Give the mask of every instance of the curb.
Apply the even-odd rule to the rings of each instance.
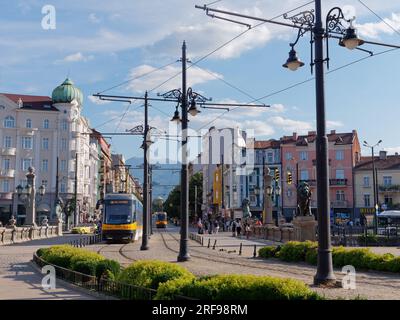
[[[91,296],[98,299],[95,300],[120,300],[114,297],[110,296],[109,296],[99,293],[95,291],[91,291],[78,286],[58,278],[56,278],[58,284],[61,284],[61,286],[75,291],[79,292],[88,296]],[[33,268],[38,274],[42,274],[40,268],[35,264],[33,260],[30,260],[30,264]]]

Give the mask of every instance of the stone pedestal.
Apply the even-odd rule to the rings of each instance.
[[[314,217],[313,215],[311,216],[298,216],[293,219],[294,233],[294,240],[297,241],[305,241],[309,240],[312,241],[316,241],[316,234],[317,222]]]

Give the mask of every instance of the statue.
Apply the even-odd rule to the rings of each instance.
[[[312,193],[311,194],[310,186],[305,182],[303,182],[298,186],[297,191],[297,204],[298,202],[296,216],[312,216],[312,214],[310,204],[311,197]]]
[[[15,215],[12,215],[10,220],[9,221],[9,222],[8,226],[11,227],[16,227],[16,222],[17,222],[14,216]]]
[[[59,196],[56,201],[55,210],[56,215],[58,222],[62,222],[62,217],[63,207],[64,205],[62,200]]]
[[[243,217],[251,217],[252,215],[250,211],[249,202],[250,204],[250,202],[246,197],[242,202]]]
[[[48,226],[48,221],[47,216],[45,216],[42,221],[42,226]]]

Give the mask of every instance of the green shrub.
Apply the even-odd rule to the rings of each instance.
[[[84,274],[87,275],[95,276],[96,274],[96,272],[97,262],[93,260],[79,260],[74,263],[73,271],[79,272]]]
[[[280,247],[268,246],[266,247],[260,248],[258,253],[259,257],[266,258],[266,259],[276,257],[276,253],[280,250]]]
[[[285,261],[305,261],[306,254],[307,250],[311,249],[315,247],[315,243],[310,241],[301,242],[295,241],[289,241],[281,247],[278,257],[282,260]]]
[[[46,261],[52,264],[65,268],[75,270],[75,264],[79,261],[91,261],[98,262],[105,259],[104,257],[96,253],[83,249],[77,248],[67,245],[58,245],[42,250],[41,253],[42,254],[41,258]]]
[[[396,257],[391,260],[387,262],[387,270],[393,272],[400,272],[400,257]]]
[[[310,264],[315,265],[317,264],[318,256],[318,247],[317,243],[313,243],[313,244],[306,248],[305,261]]]
[[[179,279],[170,281],[160,284],[155,299],[169,300],[173,299],[177,295],[185,296],[202,300],[229,300],[233,299],[260,300],[313,300],[321,298],[316,293],[309,289],[307,285],[300,281],[291,279],[277,278],[266,276],[242,275],[217,275],[204,277],[195,280],[185,279]]]
[[[98,278],[105,277],[108,279],[114,279],[119,275],[121,268],[120,263],[114,260],[107,259],[101,261],[97,263],[96,272],[96,277]]]
[[[118,281],[129,284],[155,289],[157,289],[160,283],[161,283],[178,278],[184,278],[193,279],[194,275],[190,272],[184,268],[178,265],[166,262],[154,260],[142,260],[144,261],[139,261],[132,264],[123,270],[118,277]]]
[[[41,249],[38,249],[36,253],[38,257],[42,257],[46,251],[48,249],[44,248],[39,248]]]

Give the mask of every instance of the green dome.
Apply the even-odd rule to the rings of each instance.
[[[81,105],[82,105],[83,99],[83,95],[80,89],[76,87],[72,81],[68,78],[62,83],[62,84],[53,90],[52,97],[53,103],[69,103],[73,101],[75,98],[79,103]]]

